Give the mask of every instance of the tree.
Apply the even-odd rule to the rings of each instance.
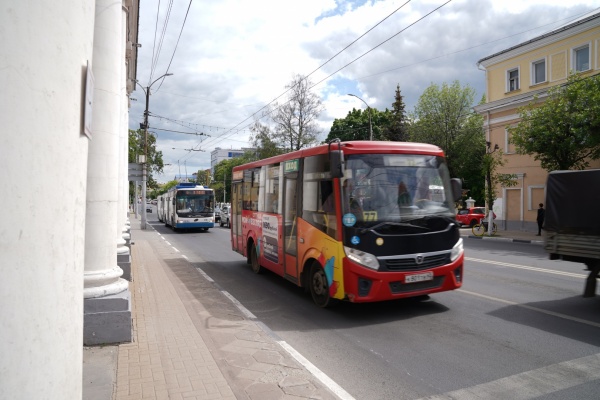
[[[251,156],[251,153],[247,153],[243,156],[221,161],[215,167],[213,179],[211,186],[215,192],[215,202],[231,202],[231,193],[232,171],[234,167],[252,161],[247,157]]]
[[[540,161],[541,167],[547,171],[577,169],[586,169],[589,165],[589,161],[600,159],[600,75],[584,78],[579,74],[573,74],[568,79],[566,84],[550,88],[546,99],[540,104],[541,100],[538,96],[530,103],[519,110],[520,123],[508,129],[511,135],[511,142],[515,145],[517,153],[522,154],[532,155],[536,161]]]
[[[434,84],[430,85],[421,96],[411,116],[412,122],[409,129],[410,141],[434,144],[443,149],[446,156],[451,176],[461,178],[473,198],[477,201],[483,201],[485,170],[481,168],[485,151],[485,140],[483,130],[483,117],[473,112],[472,108],[474,101],[475,91],[468,85],[463,88],[458,81],[454,81],[451,86],[444,82],[441,87]]]
[[[390,141],[409,141],[408,132],[408,120],[405,109],[405,105],[401,93],[399,84],[398,83],[395,94],[395,100],[392,104],[392,108],[389,123],[390,124],[383,128],[383,132],[382,139]]]
[[[158,183],[153,178],[153,172],[159,174],[163,172],[164,165],[162,157],[162,152],[156,150],[156,138],[153,134],[148,134],[147,156],[147,187],[150,189],[154,189],[158,188]],[[136,130],[129,130],[129,142],[128,163],[137,163],[137,156],[145,154],[145,132],[141,129]]]
[[[513,187],[518,183],[515,174],[502,174],[497,172],[498,168],[504,165],[503,153],[496,144],[495,149],[490,149],[491,143],[487,142],[487,150],[482,160],[483,171],[485,172],[486,185],[485,190],[485,195],[486,205],[491,209],[497,197],[497,187]]]
[[[260,123],[259,121],[256,121],[250,128],[252,135],[251,140],[250,138],[251,145],[255,150],[254,156],[257,160],[271,157],[284,153],[284,150],[278,145],[274,136],[269,127]]]
[[[275,132],[273,136],[274,140],[283,148],[289,151],[296,150],[313,145],[317,143],[317,137],[320,132],[317,122],[319,116],[323,109],[322,103],[318,96],[310,91],[311,83],[308,79],[300,75],[296,75],[290,84],[286,86],[290,93],[288,101],[281,105],[275,105],[272,119],[275,124]]]
[[[371,114],[371,122],[373,130],[373,140],[384,140],[384,132],[389,125],[391,117],[391,112],[387,109],[382,112],[374,108],[370,108],[370,110],[357,110],[353,108],[344,119],[335,119],[325,142],[329,142],[334,139],[338,138],[342,141],[359,140],[369,140],[369,111]]]

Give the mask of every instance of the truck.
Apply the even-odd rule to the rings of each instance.
[[[586,280],[583,297],[594,297],[596,293],[597,280],[600,273],[600,169],[575,171],[553,171],[549,173],[546,188],[546,210],[543,228],[546,232],[544,246],[551,260],[561,260],[584,263],[589,274]]]

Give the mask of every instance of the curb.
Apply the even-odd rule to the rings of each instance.
[[[484,236],[466,235],[462,235],[462,237],[474,239],[485,240],[492,240],[509,242],[520,243],[526,243],[538,245],[543,245],[545,241],[539,240],[522,239],[508,238],[495,236],[489,237],[491,236]]]

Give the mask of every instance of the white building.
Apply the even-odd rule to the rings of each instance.
[[[215,166],[221,162],[221,161],[230,159],[242,156],[246,151],[253,151],[253,148],[229,149],[222,149],[218,147],[211,152],[211,175],[214,176]]]
[[[0,225],[0,264],[2,271],[0,282],[0,372],[0,399],[82,399],[83,344],[131,341],[131,312],[129,282],[122,277],[130,256],[127,245],[128,207],[128,120],[129,96],[136,83],[138,0],[97,0],[92,2],[70,1],[44,2],[15,1],[7,3],[0,14],[0,24],[4,33],[0,53],[0,96],[2,128],[0,135],[0,186],[3,190],[3,209],[7,210]],[[23,178],[23,170],[32,171],[35,178]]]

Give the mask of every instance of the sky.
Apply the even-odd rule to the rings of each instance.
[[[458,81],[464,87],[468,85],[476,91],[476,103],[485,93],[484,72],[476,66],[478,60],[553,30],[593,10],[600,10],[600,0],[335,0],[194,0],[141,0],[140,5],[136,91],[131,94],[129,129],[139,129],[146,105],[145,94],[149,86],[149,130],[157,139],[157,148],[163,155],[164,173],[154,177],[159,182],[167,182],[179,175],[191,177],[192,173],[210,168],[210,154],[215,148],[234,149],[249,147],[250,127],[256,120],[269,125],[264,107],[275,102],[283,103],[287,100],[286,89],[296,75],[308,76],[313,85],[312,90],[322,102],[324,109],[318,120],[321,131],[319,139],[324,141],[335,118],[343,118],[353,109],[367,109],[362,101],[347,94],[356,95],[371,107],[381,110],[391,109],[398,84],[408,113],[428,86]]]

